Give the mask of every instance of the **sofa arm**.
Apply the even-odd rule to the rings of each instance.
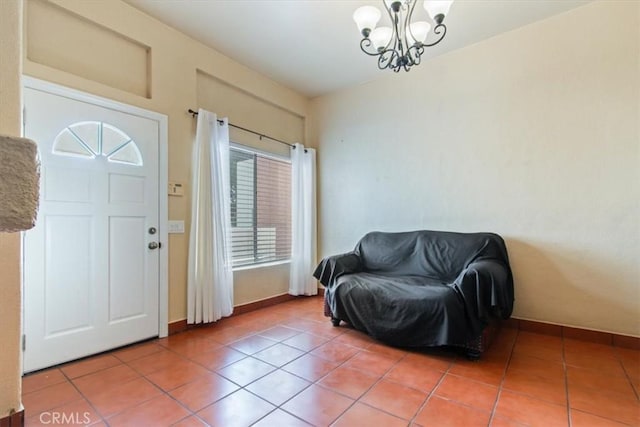
[[[325,258],[319,264],[313,274],[314,277],[319,280],[322,285],[330,288],[341,275],[356,273],[362,271],[362,263],[360,257],[353,252],[337,255]]]
[[[510,318],[513,308],[513,281],[510,268],[502,263],[492,259],[484,259],[472,262],[461,273],[454,283],[465,302],[467,312],[482,320],[487,322],[491,314],[504,319]],[[486,311],[490,308],[491,312]]]

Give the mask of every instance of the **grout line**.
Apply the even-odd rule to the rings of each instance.
[[[516,330],[516,335],[513,341],[509,355],[506,362],[502,378],[498,387],[498,392],[497,392],[493,407],[492,407],[489,421],[488,426],[490,426],[493,421],[494,417],[495,417],[498,404],[503,388],[503,386],[515,349],[518,337],[520,333],[520,330]]]
[[[570,427],[572,426],[571,408],[570,401],[569,391],[568,376],[568,372],[566,360],[565,349],[565,338],[563,333],[561,337],[562,345],[562,361],[564,377],[565,393],[566,398],[567,420],[567,426]]]

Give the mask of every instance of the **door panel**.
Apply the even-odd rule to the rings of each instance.
[[[159,251],[149,249],[149,242],[157,240],[157,235],[148,234],[149,227],[159,228],[158,159],[160,125],[158,121],[38,89],[25,88],[25,136],[38,142],[41,158],[41,202],[36,227],[24,234],[25,331],[27,343],[24,359],[25,371],[36,370],[158,335]]]

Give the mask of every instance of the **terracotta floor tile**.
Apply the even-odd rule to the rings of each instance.
[[[197,416],[196,415],[192,415],[182,419],[171,426],[174,427],[210,427],[206,423]]]
[[[424,407],[415,418],[415,423],[421,426],[452,427],[458,427],[463,426],[467,427],[482,426],[487,426],[490,416],[490,412],[462,405],[456,402],[434,396],[429,399]]]
[[[208,337],[221,344],[225,345],[230,343],[241,339],[254,334],[254,332],[252,329],[240,327],[226,327],[213,331]]]
[[[325,376],[339,365],[339,363],[334,362],[309,354],[307,354],[299,358],[282,367],[282,369],[305,379],[309,381],[314,382]]]
[[[626,375],[621,362],[619,361],[617,357],[603,356],[598,356],[597,354],[581,353],[567,354],[565,351],[565,361],[567,365],[580,368],[587,369],[599,372],[603,374],[625,377]]]
[[[157,343],[157,341],[145,343],[132,346],[121,349],[114,352],[112,354],[119,359],[124,362],[129,362],[139,358],[153,354],[163,350],[163,347]]]
[[[282,325],[296,330],[303,331],[310,331],[315,328],[318,328],[318,322],[310,320],[303,319],[296,316],[294,318],[287,321]]]
[[[276,344],[276,341],[265,338],[258,335],[251,335],[253,336],[246,337],[228,344],[228,346],[238,351],[240,351],[248,355],[251,355],[265,349],[270,347]]]
[[[629,399],[627,395],[623,395],[608,391],[602,391],[595,389],[569,385],[569,399],[570,407],[581,411],[620,422],[635,425],[640,424],[640,404],[637,398],[633,399]]]
[[[513,353],[522,356],[528,356],[550,361],[552,362],[561,363],[563,362],[563,351],[561,345],[559,348],[555,348],[540,346],[533,344],[522,344],[517,342],[513,349]]]
[[[27,375],[22,378],[22,393],[23,395],[49,386],[67,381],[66,377],[62,373],[59,369],[55,368]]]
[[[205,408],[196,414],[211,426],[238,427],[248,426],[256,422],[275,409],[273,405],[246,391],[241,389]]]
[[[594,415],[577,410],[573,409],[571,411],[571,427],[621,427],[627,425],[622,423],[621,423]]]
[[[318,384],[324,387],[331,389],[348,397],[354,399],[358,399],[374,385],[380,377],[362,370],[357,370],[349,368],[343,365],[334,370],[321,380]]]
[[[279,409],[272,412],[251,427],[308,427],[311,425],[304,421],[286,412]]]
[[[409,364],[413,363],[417,366],[433,369],[443,372],[447,371],[455,359],[455,357],[450,351],[435,349],[423,352],[410,352],[402,359],[402,363]]]
[[[128,365],[143,375],[147,375],[160,370],[168,368],[185,361],[186,359],[169,350],[162,350],[162,351],[128,362]]]
[[[328,320],[320,322],[315,322],[316,326],[308,330],[308,332],[317,335],[332,339],[345,333],[347,330],[343,328],[333,327],[331,324],[330,320],[326,319]]]
[[[192,338],[191,340],[187,340],[165,347],[178,354],[189,358],[200,355],[200,354],[215,350],[223,346],[219,343],[213,340],[202,338]]]
[[[281,370],[277,370],[248,385],[246,389],[273,404],[279,406],[310,385],[311,383],[292,374]]]
[[[146,376],[147,379],[152,382],[165,391],[168,391],[208,375],[210,371],[196,363],[184,361],[179,364],[153,373]]]
[[[28,409],[29,416],[38,415],[45,411],[82,399],[82,397],[71,383],[67,382],[63,382],[29,393],[23,395],[22,400],[23,406]]]
[[[175,401],[166,395],[160,396],[141,404],[130,408],[108,419],[109,427],[120,427],[129,426],[133,427],[148,426],[160,427],[161,426],[169,426],[189,415],[189,412]]]
[[[276,369],[275,367],[252,357],[248,357],[223,368],[218,370],[217,373],[235,383],[241,386],[245,386],[259,378],[264,376]]]
[[[340,363],[344,362],[352,357],[360,351],[362,351],[358,348],[339,343],[331,341],[311,351],[312,355],[320,357],[330,361]]]
[[[563,341],[561,337],[530,332],[524,331],[519,331],[516,340],[516,346],[521,345],[525,345],[535,347],[542,347],[555,350],[562,351],[563,347]]]
[[[68,378],[72,379],[122,364],[122,361],[110,354],[97,356],[63,365],[60,369]]]
[[[575,355],[588,355],[591,357],[596,357],[602,359],[608,358],[611,359],[617,359],[615,349],[612,345],[608,345],[585,341],[565,338],[563,341],[565,357]]]
[[[498,392],[498,387],[493,386],[449,374],[446,374],[443,379],[434,391],[434,394],[440,397],[470,406],[483,411],[491,412],[495,403]]]
[[[399,359],[407,355],[409,353],[405,350],[401,349],[390,346],[376,341],[370,345],[367,349],[368,351],[375,352],[391,357],[396,357]]]
[[[280,367],[305,354],[305,352],[293,347],[279,343],[274,345],[253,355],[253,357],[257,358],[272,365]]]
[[[346,411],[332,426],[333,427],[378,426],[391,427],[407,427],[407,421],[367,405],[356,402],[353,406]]]
[[[499,416],[494,415],[491,420],[490,424],[490,427],[528,427],[528,425],[523,423],[518,422],[514,420]]]
[[[228,347],[220,347],[218,349],[204,353],[200,355],[191,357],[191,360],[205,367],[210,370],[214,371],[234,363],[247,357],[246,354]]]
[[[362,350],[345,363],[344,366],[368,372],[377,376],[382,376],[398,362],[398,358],[372,352],[366,350]]]
[[[169,394],[184,406],[193,411],[198,411],[220,399],[238,390],[238,386],[230,381],[214,373],[210,373],[195,381],[184,385],[173,390]]]
[[[556,362],[519,354],[513,354],[509,364],[507,372],[515,370],[522,371],[544,378],[555,379],[564,377],[564,367],[562,363]]]
[[[276,341],[283,341],[301,333],[301,331],[283,326],[278,325],[278,326],[273,327],[259,332],[258,335]]]
[[[616,347],[616,352],[620,361],[621,361],[626,372],[628,376],[634,379],[640,380],[640,351],[636,350],[622,348]]]
[[[564,375],[552,378],[548,377],[542,377],[524,370],[509,370],[506,375],[502,385],[503,389],[508,390],[553,403],[562,405],[566,405],[567,397]]]
[[[409,387],[383,379],[372,387],[360,400],[362,402],[404,419],[408,420],[412,419],[427,397],[427,394]]]
[[[622,394],[631,399],[636,397],[631,383],[628,378],[602,374],[597,371],[593,371],[585,369],[567,366],[567,376],[569,387],[576,386],[588,388],[594,388],[603,391],[609,391]]]
[[[499,396],[497,406],[495,410],[495,415],[513,420],[517,422],[532,426],[548,427],[561,426],[566,427],[568,423],[567,407],[551,403],[508,391],[502,390]]]
[[[106,391],[121,384],[142,376],[127,365],[119,365],[114,367],[110,368],[77,378],[73,382],[78,389],[84,394],[88,396],[93,395],[99,392]]]
[[[162,394],[160,390],[144,378],[138,378],[128,382],[120,384],[104,391],[86,395],[87,398],[103,417],[107,418],[133,406],[137,405],[158,396]]]
[[[365,334],[358,331],[353,330],[349,330],[344,333],[333,339],[333,342],[349,345],[356,348],[365,349],[371,346],[376,341],[371,338]]]
[[[443,376],[443,372],[432,368],[422,366],[411,360],[402,360],[395,365],[391,369],[385,376],[386,379],[399,383],[423,392],[423,393],[430,393]]]
[[[283,405],[282,409],[302,419],[315,426],[328,426],[340,416],[354,401],[334,392],[316,385],[312,385],[306,389]]]
[[[496,386],[500,384],[504,376],[505,366],[503,363],[498,363],[487,361],[482,359],[478,361],[458,360],[454,362],[448,372],[460,376],[481,382]]]
[[[283,345],[284,344],[297,348],[303,351],[309,351],[326,343],[328,340],[327,338],[307,333],[302,333],[283,341]]]

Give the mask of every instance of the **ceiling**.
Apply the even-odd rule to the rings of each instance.
[[[360,51],[359,44],[361,37],[352,19],[353,11],[363,4],[372,4],[381,8],[382,1],[335,0],[124,0],[131,5],[239,62],[308,97],[313,97],[378,78],[392,71],[379,71],[375,58],[367,56]],[[445,21],[448,30],[446,38],[438,45],[427,49],[423,60],[463,47],[585,4],[592,0],[455,0]],[[429,20],[421,4],[415,8],[414,20]],[[379,25],[389,25],[384,15]]]

